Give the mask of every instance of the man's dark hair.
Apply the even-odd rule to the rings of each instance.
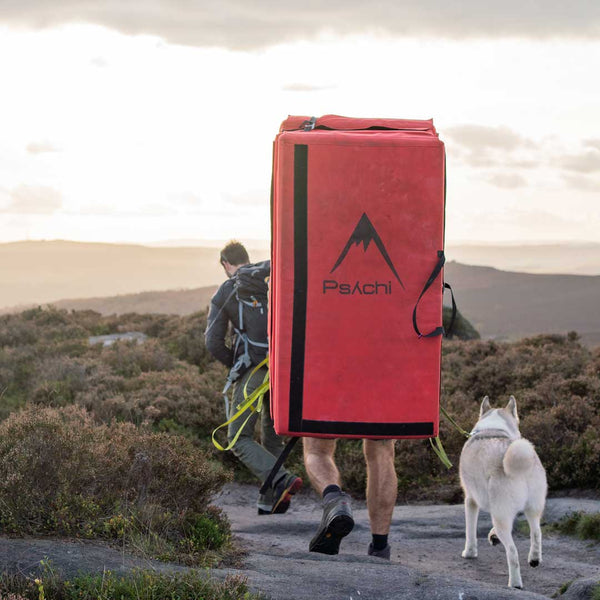
[[[248,253],[242,243],[232,239],[221,251],[220,256],[220,262],[226,261],[232,265],[241,265],[249,263],[250,261]]]

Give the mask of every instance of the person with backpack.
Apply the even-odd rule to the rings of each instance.
[[[270,260],[251,265],[247,251],[241,243],[233,240],[224,247],[220,254],[220,262],[228,278],[219,288],[211,300],[205,335],[206,347],[213,356],[230,369],[224,391],[225,396],[231,387],[233,391],[231,403],[227,411],[228,420],[237,412],[237,408],[244,400],[244,390],[248,396],[263,383],[267,374],[267,365],[256,368],[268,356],[268,312],[267,307]],[[282,440],[275,432],[270,412],[269,395],[267,391],[261,412],[253,412],[246,421],[246,414],[232,421],[228,427],[227,437],[237,458],[262,482],[266,480],[283,448]],[[302,479],[291,473],[282,466],[276,474],[269,489],[258,497],[257,507],[259,515],[287,512],[292,495],[299,491],[303,484]],[[261,429],[261,444],[254,440],[254,429],[260,419]],[[233,330],[232,342],[229,346],[227,341],[230,325]]]

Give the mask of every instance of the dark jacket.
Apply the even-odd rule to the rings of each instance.
[[[207,350],[218,360],[230,369],[237,358],[234,354],[235,341],[236,335],[233,335],[233,347],[229,347],[226,343],[230,321],[239,330],[239,322],[238,303],[234,291],[234,283],[232,279],[227,279],[219,288],[211,300],[205,335],[205,342]],[[238,355],[243,352],[243,347],[238,350]]]

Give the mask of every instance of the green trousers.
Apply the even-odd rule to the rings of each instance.
[[[284,446],[283,441],[275,432],[270,412],[269,393],[264,396],[263,406],[260,413],[254,412],[249,418],[232,450],[236,457],[262,482],[267,478]],[[230,405],[230,418],[244,400],[244,388],[248,382],[246,389],[248,396],[262,383],[268,369],[264,367],[252,374],[254,368],[250,368],[234,385],[232,401]],[[230,443],[243,425],[248,415],[245,413],[228,426],[228,439]],[[258,506],[266,510],[270,510],[272,503],[272,489],[266,494],[259,497]],[[275,477],[274,482],[290,473],[282,466]],[[260,420],[260,443],[255,440],[255,427]]]

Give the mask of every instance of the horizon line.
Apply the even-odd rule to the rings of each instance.
[[[239,240],[246,245],[257,244],[266,248],[270,245],[270,240],[265,238],[250,238],[243,236],[232,236],[228,238],[171,238],[160,240],[139,241],[125,240],[112,241],[102,240],[89,240],[62,238],[31,238],[0,241],[0,245],[28,243],[62,243],[85,244],[122,245],[173,248],[178,247],[182,248],[193,247],[217,247],[233,239]],[[600,241],[588,240],[530,240],[525,239],[521,240],[461,240],[447,241],[445,247],[468,246],[485,246],[490,247],[499,246],[503,247],[563,245],[576,246],[587,246],[600,245]]]

